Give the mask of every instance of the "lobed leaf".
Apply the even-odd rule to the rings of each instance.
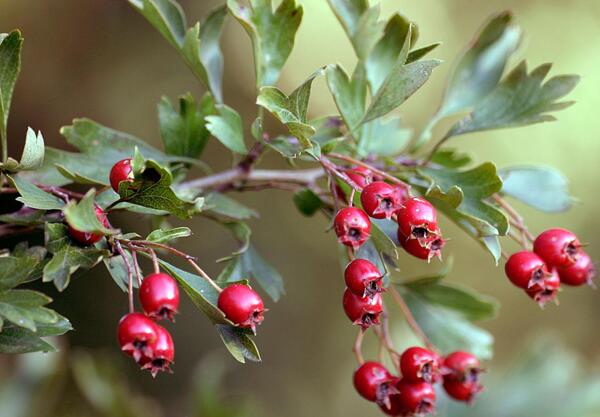
[[[367,91],[367,87],[364,68],[359,63],[356,67],[351,79],[348,76],[340,64],[336,65],[331,65],[327,67],[326,72],[327,82],[329,89],[333,96],[337,107],[345,122],[348,127],[356,126],[360,122],[365,110],[365,103]]]
[[[34,184],[25,179],[20,176],[7,176],[8,179],[21,196],[16,199],[32,209],[48,210],[60,210],[65,206],[65,202],[59,198],[43,190]]]
[[[247,148],[244,142],[244,138],[242,120],[239,114],[233,109],[225,105],[216,106],[218,115],[209,116],[205,117],[206,123],[206,127],[210,133],[224,145],[232,151],[241,154],[247,153]]]
[[[21,61],[21,51],[23,40],[20,31],[16,30],[0,36],[0,135],[2,139],[2,148],[6,155],[7,136],[6,135],[7,125],[14,88],[20,71]]]
[[[63,210],[65,219],[70,226],[80,231],[108,235],[116,233],[112,228],[108,228],[97,218],[95,198],[96,193],[95,189],[90,189],[80,201],[72,200],[67,203]]]
[[[187,227],[179,227],[167,230],[159,229],[152,231],[144,240],[159,243],[166,243],[171,241],[177,239],[190,236],[192,233],[191,229]]]

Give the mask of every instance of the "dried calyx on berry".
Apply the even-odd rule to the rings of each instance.
[[[396,387],[399,393],[390,396],[390,407],[380,405],[383,412],[392,416],[418,416],[435,413],[436,396],[434,387],[430,383],[424,382],[420,382],[412,383],[402,379],[397,382]]]
[[[544,261],[539,256],[532,252],[528,251],[521,251],[511,255],[505,265],[505,272],[510,281],[517,287],[525,289],[532,288],[533,286],[544,287],[545,281],[551,278],[552,274]]]
[[[443,380],[444,388],[448,395],[456,400],[471,403],[477,394],[484,390],[480,382],[480,376],[483,371],[480,365],[480,361],[473,355],[467,352],[457,351],[445,356],[442,368]]]
[[[381,363],[373,361],[369,361],[362,364],[355,372],[353,377],[353,381],[355,388],[360,395],[369,401],[377,403],[381,405],[390,406],[390,395],[399,393],[395,386],[397,382],[398,378],[394,377]]]
[[[340,210],[336,215],[334,221],[334,230],[340,243],[355,249],[361,246],[370,237],[371,225],[369,218],[364,211],[354,207],[348,207]]]
[[[385,290],[382,285],[383,276],[375,265],[366,259],[355,259],[346,266],[344,273],[345,282],[348,289],[358,296],[363,297],[371,297]]]
[[[438,354],[429,350],[419,347],[410,347],[401,354],[400,361],[400,369],[404,380],[408,382],[425,382],[432,383],[437,382],[440,376],[440,367]]]
[[[133,181],[134,177],[133,169],[131,163],[132,160],[130,158],[121,160],[114,164],[110,172],[109,177],[110,183],[113,190],[117,193],[119,192],[119,185],[122,181],[126,181],[130,182]]]
[[[343,307],[346,314],[353,324],[360,326],[365,329],[375,324],[379,324],[379,317],[383,310],[383,306],[382,299],[380,294],[376,294],[371,297],[362,297],[355,294],[347,288],[344,293],[343,298]]]
[[[553,269],[550,276],[544,279],[543,283],[536,284],[526,290],[526,293],[542,308],[549,302],[554,301],[558,304],[557,296],[561,283],[560,278],[556,269]]]
[[[399,230],[398,233],[403,235],[407,239],[426,239],[433,235],[440,235],[437,220],[437,210],[426,200],[419,197],[414,197],[405,201],[400,209],[396,213]]]
[[[597,274],[597,270],[589,255],[583,251],[579,256],[578,260],[573,264],[567,267],[557,268],[560,278],[561,283],[571,286],[578,286],[586,284],[595,287],[593,280]]]
[[[142,307],[146,314],[155,319],[166,319],[173,320],[173,316],[177,313],[179,305],[179,292],[176,281],[168,274],[158,272],[145,277],[140,287],[139,296]]]
[[[76,229],[69,224],[67,224],[69,234],[71,238],[82,245],[88,246],[98,242],[102,239],[104,235],[100,233],[84,232]],[[101,222],[104,227],[110,228],[111,226],[108,220],[107,215],[104,211],[99,205],[95,205],[95,211],[97,219]]]
[[[554,228],[545,231],[538,236],[534,242],[534,251],[550,268],[555,267],[559,268],[564,267],[568,267],[576,262],[581,252],[581,245],[576,235],[566,229]]]
[[[405,251],[410,254],[420,259],[431,261],[431,259],[436,258],[441,260],[442,256],[441,250],[445,245],[445,241],[440,233],[439,228],[435,228],[433,233],[429,234],[427,238],[420,239],[408,238],[401,233],[399,228],[398,233],[398,240]]]
[[[122,351],[134,358],[137,363],[143,357],[151,357],[153,353],[153,345],[158,336],[155,323],[151,319],[144,315],[139,313],[129,313],[120,320],[118,327],[118,341]]]
[[[403,203],[408,199],[407,189],[399,186],[394,186],[382,181],[375,181],[365,187],[361,194],[361,203],[366,213],[371,217],[379,219],[390,219],[394,213],[403,207]]]
[[[140,358],[139,363],[142,369],[148,369],[154,378],[158,372],[165,371],[172,373],[171,366],[173,364],[175,352],[173,340],[169,332],[164,327],[154,324],[157,336],[154,342],[150,343],[151,353],[150,355],[144,355]]]
[[[218,303],[219,309],[224,313],[226,317],[236,325],[243,328],[250,328],[255,334],[256,330],[256,326],[260,325],[264,319],[263,313],[265,312],[264,304],[262,299],[258,293],[248,286],[243,284],[232,284],[223,289],[219,294]]]

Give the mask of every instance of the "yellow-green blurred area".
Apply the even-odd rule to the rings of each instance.
[[[71,320],[76,330],[64,337],[61,345],[69,359],[54,353],[19,359],[0,357],[0,417],[35,416],[142,415],[191,416],[190,405],[217,382],[220,366],[227,369],[219,396],[206,395],[220,405],[199,407],[201,417],[246,415],[254,417],[378,416],[380,411],[357,396],[350,382],[356,364],[351,348],[356,332],[340,309],[343,284],[335,239],[323,217],[305,218],[296,211],[286,191],[263,191],[246,195],[232,195],[262,213],[260,219],[252,221],[253,240],[262,253],[284,276],[287,294],[277,305],[269,301],[267,318],[256,339],[264,361],[259,364],[238,365],[228,354],[207,319],[185,299],[176,324],[170,326],[176,345],[175,373],[153,379],[118,351],[115,336],[117,322],[127,309],[127,299],[102,268],[76,276],[63,295],[45,287],[55,300],[52,306]],[[599,181],[600,81],[600,2],[589,0],[470,0],[381,1],[384,16],[399,11],[420,25],[419,46],[444,41],[431,55],[444,61],[427,84],[399,109],[406,124],[419,130],[434,113],[442,96],[450,65],[490,14],[510,8],[527,35],[511,66],[526,58],[530,67],[553,61],[552,75],[577,72],[583,80],[568,98],[578,103],[556,115],[560,121],[519,128],[472,134],[452,139],[448,144],[473,154],[478,162],[493,160],[499,167],[534,164],[554,165],[570,178],[572,193],[578,200],[570,212],[548,215],[515,203],[534,234],[554,225],[576,231],[594,259],[600,259]],[[129,132],[160,147],[156,106],[162,94],[174,98],[189,91],[198,96],[204,90],[164,39],[123,0],[3,0],[0,4],[0,32],[21,28],[25,39],[21,76],[15,91],[9,129],[11,154],[19,154],[27,125],[42,131],[48,145],[67,148],[58,131],[76,117],[87,117],[119,130]],[[464,283],[496,298],[503,304],[498,319],[480,324],[495,336],[495,358],[487,364],[489,380],[501,378],[519,357],[537,378],[523,379],[514,391],[502,383],[482,394],[482,404],[500,388],[507,408],[465,410],[464,415],[520,417],[524,416],[599,417],[600,409],[578,414],[556,414],[558,407],[533,410],[515,405],[529,396],[565,407],[570,393],[560,385],[573,379],[583,381],[572,356],[556,351],[556,340],[579,357],[583,372],[593,376],[600,350],[598,292],[587,288],[566,288],[560,295],[560,307],[552,305],[542,310],[507,282],[502,270],[476,243],[446,221],[442,224],[450,241],[445,252],[456,260],[449,280]],[[300,0],[305,12],[294,50],[284,70],[278,87],[289,93],[319,66],[339,62],[350,72],[355,62],[352,48],[325,0]],[[225,56],[225,102],[243,114],[247,130],[256,113],[253,66],[250,40],[235,21],[228,19],[222,44]],[[194,235],[177,246],[197,256],[209,274],[217,275],[222,266],[213,261],[232,252],[236,242],[209,221],[193,220]],[[114,379],[130,390],[152,402],[142,414],[98,404],[114,395],[113,384],[95,374],[94,367],[108,367],[92,361],[100,355],[119,373]],[[309,111],[312,116],[334,114],[335,107],[322,79],[315,83]],[[217,170],[231,165],[229,154],[214,140],[202,157]],[[192,23],[219,2],[213,0],[180,0]],[[537,351],[550,356],[554,361],[527,360],[522,354],[535,335],[549,331],[555,336],[538,341]],[[417,342],[395,312],[392,316],[394,341],[401,347]],[[442,267],[435,261],[429,268],[401,254],[402,275],[408,277]],[[114,218],[114,223],[126,231],[148,232],[150,227],[132,215]],[[272,154],[263,161],[264,166],[283,167],[286,163]],[[460,407],[449,410],[442,404],[438,415],[462,416]],[[551,391],[541,393],[535,389],[539,382],[559,384]],[[587,399],[600,396],[600,386],[594,385],[595,391],[579,393]],[[438,138],[450,122],[444,121],[434,130]],[[375,355],[375,346],[369,342],[365,353]],[[266,126],[274,132],[281,128],[272,121]],[[518,249],[505,239],[506,251]],[[250,411],[236,410],[242,403]]]

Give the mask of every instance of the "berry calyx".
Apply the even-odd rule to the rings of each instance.
[[[145,277],[140,287],[139,294],[141,305],[146,314],[155,319],[166,319],[173,320],[173,316],[177,313],[179,305],[179,292],[176,281],[169,275],[165,273],[155,273]]]
[[[588,254],[583,251],[576,262],[568,267],[558,268],[561,283],[572,286],[579,286],[585,284],[592,286],[594,286],[593,280],[597,273],[596,268]]]
[[[408,239],[427,239],[430,235],[439,233],[439,229],[437,225],[437,211],[427,200],[418,197],[414,197],[405,201],[400,209],[396,211],[399,232]]]
[[[539,256],[532,252],[528,251],[521,251],[511,255],[505,265],[505,272],[510,281],[516,286],[520,288],[527,289],[532,287],[537,284],[543,286],[544,281],[552,276],[545,262]]]
[[[366,259],[355,259],[347,265],[344,274],[345,282],[349,290],[353,292],[356,295],[362,297],[371,297],[383,291],[382,282],[383,276],[375,265]]]
[[[225,315],[228,319],[238,326],[244,328],[249,328],[256,333],[256,326],[261,324],[264,319],[263,314],[265,310],[263,301],[259,294],[247,285],[239,284],[232,284],[222,290],[218,299],[218,307]]]
[[[84,232],[76,229],[69,224],[67,224],[68,228],[68,232],[72,239],[85,246],[91,245],[101,240],[104,234],[98,233]],[[102,223],[104,227],[109,228],[111,227],[106,214],[100,206],[96,205],[95,210],[96,216],[101,223]]]
[[[348,207],[340,210],[336,215],[334,221],[334,230],[340,243],[355,249],[359,247],[370,237],[371,223],[365,212],[355,207]]]
[[[403,203],[408,197],[406,190],[400,187],[391,185],[382,181],[375,181],[365,187],[361,194],[361,203],[366,213],[371,217],[379,219],[390,219],[395,212],[401,208]]]
[[[118,193],[119,191],[119,184],[123,181],[131,181],[134,179],[133,170],[131,163],[131,159],[127,158],[129,159],[124,159],[115,163],[111,169],[109,177],[110,183],[113,190]]]
[[[483,390],[479,380],[480,376],[483,371],[480,366],[480,361],[473,355],[467,352],[459,351],[450,354],[444,359],[443,368],[444,387],[449,396],[459,401],[471,402],[477,394]]]
[[[389,403],[389,396],[398,393],[395,387],[396,379],[382,364],[373,361],[369,361],[362,364],[355,372],[353,378],[354,387],[361,396],[369,401],[381,404]]]
[[[555,228],[544,231],[534,240],[534,252],[543,259],[550,268],[555,267],[566,267],[575,263],[579,257],[581,245],[576,235],[566,229]]]
[[[401,354],[400,361],[400,369],[404,380],[408,382],[423,382],[434,383],[440,378],[440,372],[439,359],[437,354],[427,349],[419,347],[410,347]]]
[[[543,308],[545,304],[551,301],[556,301],[556,297],[558,293],[560,286],[560,278],[558,272],[554,269],[549,277],[545,278],[543,282],[526,289],[526,293],[533,299],[537,302],[539,306]]]
[[[371,297],[362,297],[355,294],[347,288],[344,293],[343,298],[343,307],[346,314],[353,324],[360,326],[365,329],[374,324],[379,324],[379,317],[383,309],[382,299],[380,294],[376,294]]]
[[[424,382],[411,383],[403,379],[397,383],[396,387],[400,394],[390,396],[391,407],[381,406],[382,411],[391,416],[418,416],[428,414],[435,412],[435,408],[436,396],[434,387],[430,383]]]
[[[139,363],[142,356],[151,357],[153,353],[152,347],[158,336],[155,323],[145,315],[138,313],[129,313],[120,320],[117,333],[118,341],[122,351],[131,356]]]
[[[431,231],[427,237],[418,239],[414,238],[410,238],[403,234],[400,228],[398,230],[398,239],[401,245],[406,252],[420,259],[427,260],[428,262],[435,257],[442,259],[441,251],[444,246],[446,241],[441,237],[439,228],[436,227]]]
[[[164,327],[154,324],[157,336],[156,340],[149,345],[153,352],[149,355],[145,355],[141,358],[140,363],[142,369],[148,369],[155,378],[159,371],[167,371],[173,373],[170,367],[173,362],[175,353],[174,344],[171,335]]]

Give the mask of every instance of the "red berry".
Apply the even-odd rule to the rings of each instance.
[[[353,207],[348,207],[340,210],[336,215],[334,221],[334,229],[340,243],[355,249],[362,245],[370,236],[371,224],[368,216],[360,209]]]
[[[372,182],[373,178],[372,172],[367,168],[361,166],[353,168],[344,170],[343,171],[358,187],[362,189],[367,185]],[[340,186],[336,184],[335,188],[336,188],[337,197],[342,200],[346,200],[347,197],[346,194]]]
[[[429,383],[425,382],[411,383],[403,379],[397,383],[396,387],[400,394],[390,396],[391,407],[381,406],[381,408],[386,414],[394,416],[408,416],[423,415],[433,413],[435,409],[436,396],[434,387]]]
[[[143,356],[140,361],[141,369],[149,369],[153,377],[155,377],[159,371],[165,371],[172,372],[170,367],[173,362],[175,353],[174,344],[170,333],[163,327],[156,324],[155,325],[157,336],[156,340],[150,344],[152,350],[152,354]]]
[[[223,289],[218,298],[218,306],[228,319],[240,327],[249,328],[254,332],[256,331],[256,326],[260,324],[264,319],[263,314],[265,310],[263,301],[259,294],[248,286],[241,284],[232,284]]]
[[[371,297],[362,297],[353,293],[347,288],[344,293],[343,298],[343,307],[346,314],[353,323],[362,327],[365,329],[374,324],[379,324],[379,316],[382,312],[382,299],[380,294],[376,294]]]
[[[433,234],[439,233],[437,222],[437,213],[435,208],[427,200],[417,197],[409,199],[403,203],[403,207],[396,212],[400,233],[410,239],[421,239],[426,238]]]
[[[557,293],[560,287],[560,278],[555,268],[549,277],[545,278],[543,282],[534,285],[526,290],[526,293],[540,305],[540,307],[544,307],[547,302],[556,300]]]
[[[138,362],[142,356],[152,356],[152,345],[158,337],[155,323],[145,315],[138,313],[129,313],[121,318],[118,327],[118,341],[122,351],[133,357]]]
[[[408,197],[406,189],[397,186],[393,186],[382,181],[375,181],[365,187],[361,194],[361,203],[366,213],[373,218],[382,219],[389,219],[395,212],[401,208],[403,203]]]
[[[457,400],[462,401],[471,402],[476,395],[481,392],[483,388],[479,381],[479,377],[482,372],[480,365],[480,361],[473,355],[469,353],[461,351],[457,351],[445,357],[443,367],[444,387],[449,396]]]
[[[134,179],[133,170],[131,164],[131,159],[124,159],[114,164],[110,172],[109,179],[112,187],[115,192],[119,193],[119,184],[123,181],[131,181]]]
[[[579,286],[587,283],[588,285],[593,286],[593,279],[597,274],[596,268],[588,254],[582,251],[578,259],[573,265],[563,268],[558,268],[561,283],[572,286]]]
[[[528,251],[521,251],[511,255],[505,265],[505,273],[512,283],[517,287],[525,289],[530,288],[536,284],[539,284],[543,286],[543,282],[551,275],[546,264],[539,256],[532,252]]]
[[[410,347],[402,353],[400,360],[400,368],[402,376],[405,381],[414,383],[419,382],[423,382],[434,383],[439,379],[440,373],[439,359],[437,354],[427,349],[419,347]]]
[[[382,284],[382,280],[383,276],[375,265],[366,259],[355,259],[347,265],[344,274],[346,284],[349,290],[361,297],[370,297],[378,293],[383,291]]]
[[[152,318],[161,319],[165,318],[172,320],[178,309],[179,303],[179,292],[176,281],[170,275],[163,273],[154,273],[144,278],[139,291],[140,301],[144,311]]]
[[[396,379],[381,363],[370,361],[364,363],[355,371],[353,379],[355,389],[363,397],[369,401],[381,404],[389,403],[389,395],[397,393],[395,386]]]
[[[402,233],[401,229],[398,229],[398,239],[404,250],[415,257],[429,261],[433,258],[436,257],[441,259],[441,249],[445,246],[445,241],[440,234],[439,228],[436,227],[427,237],[418,239],[414,238],[408,238],[404,235]]]
[[[91,245],[97,242],[103,238],[103,234],[99,233],[93,233],[80,231],[67,224],[68,228],[68,232],[71,238],[83,245]],[[100,206],[96,205],[95,210],[97,219],[102,223],[104,227],[109,228],[111,227],[106,214]]]
[[[566,267],[576,262],[579,256],[581,245],[575,234],[564,229],[556,228],[544,231],[534,240],[534,252],[542,258],[550,268],[555,267]]]

